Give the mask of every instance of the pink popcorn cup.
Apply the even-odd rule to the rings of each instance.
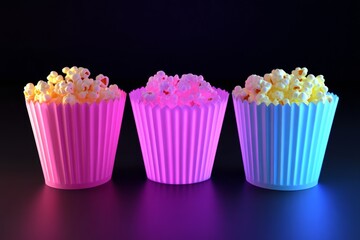
[[[137,129],[145,167],[148,179],[156,182],[170,184],[190,184],[204,181],[210,178],[214,161],[229,94],[225,91],[219,89],[215,89],[220,96],[220,100],[216,102],[204,104],[200,106],[177,106],[172,108],[168,106],[152,106],[141,101],[142,88],[133,91],[129,94]]]
[[[331,94],[333,102],[304,104],[278,105],[271,104],[267,107],[264,103],[259,105],[255,102],[251,103],[237,99],[233,94],[233,100],[238,130],[245,174],[247,182],[258,187],[276,190],[300,190],[317,186],[329,136],[339,99],[335,94]]]
[[[64,104],[31,102],[26,102],[28,112],[38,151],[46,185],[56,188],[63,189],[80,189],[94,187],[105,183],[111,179],[123,114],[126,97],[126,93],[122,91],[120,98],[112,100],[103,100],[99,103]]]

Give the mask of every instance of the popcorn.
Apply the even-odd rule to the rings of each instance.
[[[305,78],[306,78],[307,72],[308,74],[308,69],[304,67],[305,68],[296,67],[298,68],[294,68],[296,69],[292,71],[292,75],[293,75],[297,78],[301,80]]]
[[[55,86],[53,91],[59,95],[66,94],[65,87],[66,89],[67,83],[63,80],[59,82],[55,85]]]
[[[58,75],[55,79],[55,84],[64,80],[63,76],[62,75]]]
[[[76,96],[70,93],[68,94],[66,94],[63,98],[62,103],[67,104],[75,104],[77,101]]]
[[[289,99],[285,98],[282,100],[278,102],[282,105],[284,105],[289,104],[290,106],[290,102],[291,103]]]
[[[49,88],[49,87],[48,83],[44,82],[46,81],[40,80],[35,87],[35,93],[36,95],[45,94]]]
[[[47,103],[54,102],[58,104],[62,103],[63,104],[88,103],[99,102],[103,100],[107,100],[119,98],[122,93],[118,86],[114,84],[108,87],[109,82],[109,78],[101,74],[96,77],[96,80],[90,78],[90,71],[86,68],[73,66],[72,68],[65,67],[61,70],[66,76],[59,75],[56,71],[51,71],[47,78],[48,82],[41,80],[35,85],[29,82],[24,88],[24,93],[26,101],[33,101],[43,103]]]
[[[77,94],[78,99],[83,101],[86,100],[86,95],[87,97],[88,93],[87,91],[82,91]]]
[[[104,74],[98,74],[100,75],[96,76],[96,80],[100,82],[100,87],[106,88],[108,86],[109,82],[109,78],[103,75]]]
[[[113,84],[109,86],[109,90],[112,92],[115,97],[120,97],[120,92],[118,86],[115,84]]]
[[[39,102],[49,102],[51,100],[51,96],[49,94],[45,93],[41,93],[39,94],[36,96],[35,97],[35,101],[37,98]]]
[[[54,77],[54,78],[58,76],[58,73],[55,71],[51,71],[50,74],[50,76]]]
[[[68,68],[70,67],[64,67],[62,70],[63,73],[66,74],[67,74],[70,69]]]
[[[155,75],[150,77],[142,94],[142,101],[146,103],[152,104],[165,105],[170,107],[186,105],[189,106],[199,106],[199,105],[214,101],[218,101],[220,98],[217,93],[217,92],[209,83],[204,80],[203,76],[199,76],[191,74],[185,74],[180,77],[178,75],[172,76],[168,76],[162,71],[158,71]]]
[[[236,86],[233,91],[233,95],[237,98],[243,101],[246,100],[249,102],[255,102],[258,104],[264,103],[268,105],[271,103],[275,105],[281,104],[282,105],[295,103],[299,105],[302,103],[308,104],[311,102],[315,103],[320,102],[332,102],[332,96],[328,94],[328,87],[324,85],[325,80],[322,74],[315,77],[312,73],[308,75],[308,68],[301,68],[297,67],[289,74],[281,69],[275,69],[261,77],[262,76],[253,75],[249,76],[245,83],[245,88],[241,88],[240,86]]]
[[[78,70],[79,69],[75,66],[74,66],[70,68],[70,71],[73,72],[77,72]]]
[[[234,95],[238,96],[242,99],[247,100],[248,98],[250,93],[249,92],[246,88],[241,88],[240,86],[236,86],[233,92],[234,94]]]
[[[101,85],[100,81],[97,80],[96,79],[90,87],[89,90],[92,91],[96,92],[98,93],[101,89],[100,85]]]
[[[279,101],[283,99],[284,99],[284,92],[282,91],[276,90],[274,91],[270,94],[269,94],[272,99]]]
[[[301,83],[299,79],[295,78],[293,79],[292,79],[289,85],[289,90],[292,91],[290,90],[295,91],[300,91],[302,88],[303,84],[302,81]]]
[[[81,80],[77,81],[79,84],[81,91],[86,91],[90,90],[90,86],[93,85],[93,79],[83,79],[85,80]]]
[[[249,90],[251,94],[257,94],[261,92],[261,85],[260,87],[261,81],[264,79],[261,77],[256,75],[252,75],[248,77],[245,84],[245,88]]]
[[[156,98],[156,96],[154,92],[148,91],[146,91],[142,93],[142,97],[145,102],[155,102]]]
[[[110,89],[106,88],[106,89],[100,91],[100,96],[101,98],[106,100],[114,98],[115,95],[114,94]]]
[[[70,83],[67,83],[64,89],[64,92],[67,93],[72,93],[70,94],[74,93],[74,84],[72,82],[68,82]]]
[[[34,98],[35,91],[35,87],[32,83],[28,83],[24,88],[24,93],[26,100],[33,100]]]
[[[256,96],[255,98],[256,102],[261,102],[266,104],[269,105],[271,101],[270,101],[269,97],[265,94],[262,93],[257,95]]]
[[[90,71],[86,68],[80,68],[80,77],[83,79],[88,78],[90,75]]]
[[[58,77],[58,73],[54,71],[51,71],[49,75],[47,77],[48,83],[55,84],[63,79],[59,78]]]
[[[88,99],[95,100],[99,97],[99,94],[96,92],[88,92],[86,96]]]

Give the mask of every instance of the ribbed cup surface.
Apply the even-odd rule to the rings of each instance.
[[[260,187],[278,190],[297,190],[309,188],[317,185],[334,116],[337,105],[339,99],[336,95],[332,95],[334,100],[330,103],[307,104],[296,105],[296,104],[280,106],[251,103],[233,98],[236,118],[246,179],[250,183]]]
[[[220,95],[222,100],[217,103],[191,107],[187,106],[178,106],[174,108],[154,106],[140,102],[142,89],[138,89],[129,93],[135,120],[147,176],[151,180],[162,183],[173,184],[186,184],[204,181],[210,178],[225,112],[228,98],[228,92],[221,90],[217,90]]]
[[[99,185],[106,182],[111,179],[124,108],[126,95],[123,91],[120,99],[105,101],[99,103],[87,104],[54,104],[27,102],[26,104],[32,127],[46,184],[52,187],[64,189],[76,189],[87,188]]]

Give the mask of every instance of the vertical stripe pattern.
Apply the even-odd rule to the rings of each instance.
[[[210,178],[214,161],[229,94],[224,90],[216,89],[221,98],[220,102],[206,104],[199,107],[179,106],[172,108],[165,106],[153,106],[140,102],[142,89],[138,89],[133,91],[129,94],[137,129],[145,167],[147,176],[151,180],[162,183],[173,184],[189,184],[204,181]]]
[[[333,100],[331,103],[303,104],[298,105],[296,104],[281,106],[268,105],[244,102],[233,97],[234,106],[242,154],[244,169],[247,181],[254,185],[265,188],[279,190],[297,190],[309,188],[317,185],[326,148],[332,124],[339,98],[332,93]]]
[[[111,178],[120,131],[125,103],[126,97],[126,93],[122,92],[119,99],[90,104],[76,104],[72,105],[68,104],[42,103],[26,102],[28,112],[35,139],[46,184],[49,186],[62,189],[76,189],[87,188],[99,185],[106,182]]]

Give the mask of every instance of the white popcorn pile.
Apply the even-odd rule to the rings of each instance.
[[[220,97],[217,92],[209,83],[204,80],[203,76],[199,76],[192,74],[185,74],[180,77],[178,75],[172,76],[168,76],[162,71],[158,71],[154,76],[150,77],[144,90],[142,93],[142,101],[149,104],[156,105],[166,105],[171,107],[178,106],[199,106],[206,103],[220,100]]]

